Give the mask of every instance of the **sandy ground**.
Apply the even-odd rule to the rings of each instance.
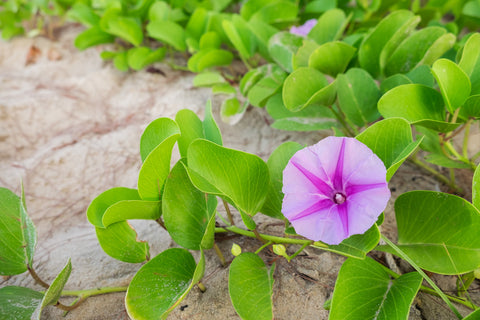
[[[61,30],[58,40],[17,38],[9,42],[0,42],[0,185],[19,193],[20,180],[24,182],[28,211],[37,227],[38,243],[34,261],[37,273],[50,283],[71,256],[73,271],[65,289],[74,290],[105,286],[126,286],[141,265],[119,262],[106,255],[99,246],[93,227],[86,220],[85,211],[91,200],[101,192],[116,186],[135,188],[140,166],[139,147],[140,135],[149,122],[159,117],[174,117],[179,109],[188,108],[202,116],[205,103],[211,96],[210,90],[192,87],[192,74],[174,71],[163,65],[157,65],[166,75],[144,72],[122,73],[100,59],[98,47],[79,53],[73,46],[73,39],[80,29],[70,25]],[[340,256],[308,248],[307,253],[290,263],[277,259],[273,300],[275,319],[327,319],[329,313],[323,309],[323,304],[332,294],[337,273],[344,259]],[[264,110],[251,108],[235,127],[220,123],[225,146],[257,154],[265,159],[281,143],[289,140],[312,145],[328,133],[294,133],[275,130],[268,126],[268,116]],[[171,315],[168,319],[238,319],[228,297],[227,281],[228,269],[222,268],[213,252],[207,252],[207,268],[204,283],[208,289],[204,294],[195,287],[185,301]],[[90,298],[77,309],[62,317],[62,311],[48,306],[41,319],[128,319],[124,304],[124,292]],[[393,198],[386,212],[386,222],[383,229],[391,238],[395,237],[393,201],[399,194],[412,189],[442,189],[435,180],[409,165],[404,165],[390,183]],[[415,301],[410,314],[410,319],[450,319],[454,315],[438,299],[421,294]],[[140,239],[149,240],[152,256],[175,245],[166,232],[153,223],[134,221]],[[230,248],[233,242],[241,245],[245,251],[254,250],[260,245],[256,241],[239,237],[228,237],[218,242],[227,259],[231,261]],[[27,274],[0,279],[0,286],[21,285],[40,290]],[[279,230],[272,220],[260,219],[260,228],[266,232],[275,232]],[[450,277],[436,277],[446,290],[454,290],[455,280]],[[215,113],[218,120],[218,101],[214,100]],[[273,256],[264,256],[266,262],[272,262]]]

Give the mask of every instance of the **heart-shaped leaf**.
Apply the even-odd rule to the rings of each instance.
[[[421,268],[433,272],[443,274],[460,274],[472,271],[480,266],[480,239],[477,234],[480,227],[480,213],[473,205],[464,199],[453,195],[430,191],[412,191],[400,195],[395,202],[395,212],[398,228],[398,247],[404,252]],[[382,250],[393,251],[388,247],[380,246]]]
[[[461,106],[463,105],[466,100],[470,95],[471,87],[470,81],[466,73],[455,63],[447,59],[439,59],[432,65],[432,71],[440,88],[447,109],[452,113]]]
[[[28,288],[13,286],[7,286],[0,289],[0,318],[12,320],[21,320],[30,319],[35,311],[40,305],[44,295],[41,293]]]
[[[149,246],[147,242],[137,240],[137,235],[134,229],[129,225],[127,221],[122,221],[110,225],[106,228],[95,227],[95,228],[98,241],[105,253],[118,260],[131,263],[139,263],[149,259]]]
[[[460,124],[453,124],[445,122],[445,110],[442,95],[437,91],[432,88],[423,85],[415,84],[409,84],[396,87],[384,94],[378,102],[378,109],[384,118],[400,117],[406,119],[409,123],[419,125],[439,131],[443,132],[447,132],[455,129]]]
[[[314,40],[318,44],[323,44],[329,42],[338,40],[342,35],[349,21],[351,16],[347,18],[342,10],[336,8],[327,11],[320,16],[316,25],[312,28],[308,34],[308,37]]]
[[[378,23],[376,27],[370,31],[368,35],[364,39],[359,49],[358,56],[359,62],[362,68],[369,72],[374,77],[378,76],[380,72],[380,57],[382,50],[398,29],[399,29],[413,17],[413,13],[411,11],[403,10],[398,10],[393,12]]]
[[[469,38],[465,44],[460,62],[459,63],[459,67],[469,76],[471,83],[471,94],[476,95],[480,94],[480,33],[476,33],[469,37]]]
[[[337,92],[339,107],[354,124],[360,127],[379,118],[379,114],[377,110],[377,102],[380,96],[380,91],[375,82],[369,73],[362,69],[352,68],[347,71],[347,73],[338,75],[336,82],[337,82]]]
[[[267,195],[266,200],[261,210],[262,213],[268,216],[279,219],[285,219],[281,211],[282,207],[283,194],[282,190],[283,182],[283,170],[292,156],[298,151],[304,147],[296,142],[285,142],[275,149],[270,156],[267,162],[268,170],[269,168],[270,182],[269,189]]]
[[[387,172],[386,178],[388,182],[401,164],[407,159],[409,155],[413,153],[421,143],[422,138],[415,142],[412,137],[411,126],[406,120],[399,118],[392,118],[388,119],[385,119],[370,126],[355,138],[366,145],[384,162]]]
[[[326,74],[330,75],[334,77],[345,70],[356,51],[355,48],[343,42],[337,41],[328,42],[320,46],[313,51],[309,58],[308,66],[316,69]]]
[[[178,24],[172,21],[152,21],[148,23],[146,29],[149,36],[172,46],[179,51],[186,51],[185,34],[185,30]]]
[[[269,180],[268,167],[262,159],[255,155],[232,149],[225,148],[207,140],[199,139],[190,144],[188,151],[188,164],[189,168],[197,173],[218,190],[220,194],[232,200],[236,207],[250,215],[256,214],[261,208],[265,199],[268,190]],[[194,182],[197,187],[204,192],[209,193],[216,193],[209,190],[204,190]]]
[[[151,152],[161,143],[168,138],[177,134],[181,134],[176,122],[168,118],[158,118],[150,123],[144,131],[141,137],[140,142],[140,155],[143,162]]]
[[[303,38],[294,34],[287,32],[278,32],[269,39],[268,46],[269,53],[273,60],[281,67],[288,72],[293,72],[293,67],[292,62],[293,57],[301,46],[303,42]]]
[[[28,266],[31,266],[33,262],[33,256],[36,243],[36,229],[26,211],[24,197],[22,187],[22,198],[20,198],[11,191],[5,188],[0,188],[0,237],[2,244],[0,247],[0,275],[13,275],[20,274],[26,271]]]
[[[172,248],[164,251],[141,267],[130,283],[127,292],[125,302],[128,315],[134,320],[165,319],[168,315],[185,297],[194,285],[202,278],[205,265],[203,253],[197,266],[192,255],[186,249]]]
[[[356,319],[406,319],[409,313],[410,307],[419,289],[422,282],[422,276],[415,272],[404,274],[393,280],[384,267],[369,257],[364,260],[354,259],[349,258],[345,261],[339,272],[334,291],[330,310],[329,319],[334,320],[339,319],[343,320]]]
[[[291,73],[286,79],[284,83],[282,95],[285,106],[288,110],[295,111],[299,111],[313,103],[321,104],[322,100],[321,98],[319,102],[315,101],[314,96],[322,90],[329,86],[329,83],[323,74],[315,69],[302,67]]]
[[[177,162],[170,174],[165,184],[164,196],[162,197],[163,215],[165,225],[170,235],[175,242],[185,248],[195,250],[200,250],[202,241],[207,241],[203,238],[207,232],[212,231],[208,228],[211,218],[215,216],[217,201],[215,196],[205,194],[194,187],[190,180],[183,163]],[[209,236],[212,240],[207,242],[213,246],[213,240],[214,232],[210,232]],[[209,247],[203,249],[211,249]]]
[[[250,252],[244,252],[235,258],[230,266],[228,287],[231,300],[234,307],[239,316],[245,320],[269,320],[273,319],[273,304],[272,300],[273,278],[274,264],[269,270],[259,256]]]

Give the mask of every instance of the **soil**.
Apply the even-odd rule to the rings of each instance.
[[[73,45],[73,40],[81,29],[73,24],[60,29],[56,41],[43,38],[17,38],[7,42],[0,42],[0,186],[8,188],[19,194],[21,180],[25,188],[28,211],[37,228],[38,240],[34,261],[35,270],[47,282],[51,282],[70,257],[74,268],[65,289],[74,290],[108,286],[126,286],[141,265],[124,263],[107,256],[98,244],[93,226],[88,223],[85,213],[90,201],[100,193],[112,187],[121,186],[135,188],[140,167],[139,142],[142,131],[151,121],[159,117],[174,117],[178,109],[189,108],[202,117],[205,104],[212,97],[209,89],[194,88],[192,84],[193,74],[173,70],[163,63],[156,66],[165,74],[141,72],[122,73],[99,57],[100,47],[79,52]],[[328,319],[328,312],[322,306],[332,295],[337,274],[345,257],[314,249],[309,249],[290,263],[266,253],[262,256],[267,263],[276,263],[273,303],[275,319]],[[250,108],[235,126],[222,123],[218,114],[219,98],[213,98],[215,115],[222,130],[225,146],[257,154],[266,160],[272,151],[284,141],[295,141],[311,145],[330,133],[326,132],[299,133],[275,130],[268,126],[269,118],[264,109]],[[203,282],[208,290],[204,293],[195,288],[168,319],[238,319],[229,299],[227,286],[228,268],[223,268],[213,251],[207,253],[207,268]],[[54,307],[46,307],[41,319],[129,319],[124,306],[124,292],[89,298],[78,308],[65,315]],[[390,182],[393,197],[386,211],[386,221],[381,230],[391,239],[396,240],[395,221],[392,205],[397,196],[404,192],[417,189],[448,191],[434,179],[406,162]],[[410,319],[453,319],[454,315],[439,298],[419,293],[411,309]],[[175,245],[167,233],[152,222],[133,221],[140,238],[150,243],[152,256]],[[255,251],[259,246],[258,241],[233,235],[217,240],[228,261],[232,260],[230,249],[233,243],[240,244],[244,251]],[[9,278],[0,278],[0,286],[19,285],[41,290],[27,273]],[[281,226],[267,217],[255,217],[264,232],[281,233]],[[433,275],[434,279],[449,293],[455,291],[455,278]],[[472,284],[471,297],[480,304],[479,283]],[[403,271],[409,268],[394,260]],[[458,306],[462,313],[467,314],[470,310]],[[467,173],[463,186],[469,189]],[[297,249],[290,246],[289,251],[293,252]]]

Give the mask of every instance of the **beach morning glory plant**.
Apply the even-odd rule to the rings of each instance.
[[[391,195],[386,180],[386,169],[384,163],[364,144],[354,138],[336,137],[328,137],[314,145],[298,151],[289,161],[283,173],[283,191],[285,195],[283,202],[282,211],[286,218],[291,222],[297,233],[309,239],[324,242],[331,245],[336,245],[352,235],[365,233],[376,221],[385,208]]]
[[[307,20],[303,25],[296,27],[298,26],[292,26],[290,30],[290,33],[295,34],[301,36],[307,36],[308,34],[311,30],[317,23],[317,19],[309,19],[311,20]]]

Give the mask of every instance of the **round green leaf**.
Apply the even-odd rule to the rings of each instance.
[[[337,92],[339,108],[343,111],[349,120],[359,127],[363,126],[368,123],[377,120],[380,116],[377,110],[377,102],[380,96],[380,91],[375,82],[368,72],[362,69],[352,68],[347,71],[347,73],[338,75],[337,80]]]
[[[285,80],[282,94],[284,103],[286,108],[292,111],[299,111],[312,103],[312,97],[317,93],[329,85],[328,81],[323,74],[315,69],[302,67],[292,72]]]
[[[107,227],[114,223],[134,219],[143,219],[154,220],[158,219],[161,215],[161,201],[130,200],[123,200],[118,202],[117,202],[108,207],[103,216],[102,221],[103,225]]]
[[[389,181],[400,165],[407,159],[409,155],[413,153],[420,144],[422,140],[414,142],[412,137],[411,126],[406,120],[399,118],[391,118],[389,119],[385,119],[370,126],[355,138],[362,142],[370,148],[384,163],[387,170],[387,181]]]
[[[149,65],[155,62],[162,60],[166,52],[166,48],[161,48],[154,51],[149,48],[145,47],[135,47],[137,48],[132,48],[127,51],[127,62],[130,67],[134,70],[140,70]]]
[[[139,46],[143,40],[143,33],[141,27],[135,18],[116,16],[112,16],[107,19],[103,25],[107,28],[104,31],[119,37],[129,42],[135,46]]]
[[[459,61],[459,66],[469,77],[471,82],[472,90],[471,94],[480,94],[480,33],[476,33],[469,37],[469,38],[465,44],[460,62]]]
[[[432,65],[432,71],[440,88],[442,95],[448,110],[452,113],[462,105],[470,95],[471,88],[471,84],[469,79],[465,72],[457,65],[452,61],[445,59],[439,59]]]
[[[268,44],[268,48],[270,55],[275,62],[281,67],[288,72],[293,72],[293,64],[292,66],[293,57],[301,46],[303,42],[303,38],[297,35],[287,32],[278,32],[270,38]]]
[[[378,102],[378,109],[384,118],[400,117],[405,119],[412,124],[416,124],[437,130],[443,128],[450,129],[453,125],[445,122],[444,123],[445,115],[444,102],[441,94],[432,88],[423,85],[415,84],[409,84],[396,87],[384,94]]]
[[[270,184],[265,203],[264,204],[261,210],[262,213],[268,216],[279,219],[285,219],[281,211],[282,207],[283,193],[282,194],[283,180],[283,171],[291,157],[298,151],[304,147],[296,142],[285,142],[276,148],[272,153],[267,162],[270,178]]]
[[[149,36],[172,46],[176,49],[180,51],[186,51],[185,30],[178,24],[172,21],[152,21],[148,23],[146,29]]]
[[[309,67],[317,69],[323,73],[328,74],[334,77],[339,73],[343,72],[346,68],[354,55],[356,50],[357,49],[343,42],[337,41],[332,42],[328,42],[320,46],[313,51],[309,58],[309,62],[308,63]]]
[[[413,16],[412,11],[402,10],[397,10],[392,13],[382,20],[377,25],[364,39],[359,49],[358,56],[359,62],[362,68],[369,72],[372,76],[376,77],[380,72],[380,56],[384,47],[390,40],[397,30],[410,20]]]
[[[215,216],[217,201],[215,196],[205,194],[194,187],[190,180],[183,163],[177,162],[170,173],[165,184],[164,194],[162,199],[163,215],[165,225],[170,235],[175,242],[185,248],[193,250],[199,250],[205,235],[207,233],[211,218]],[[213,244],[213,232],[209,236],[212,240],[207,242]]]
[[[103,250],[110,256],[118,260],[131,263],[139,263],[148,259],[149,255],[149,248],[148,243],[141,241],[137,241],[137,235],[134,229],[129,225],[127,221],[121,221],[123,222],[118,222],[111,225],[106,228],[102,228],[96,227],[95,229],[98,240]]]
[[[104,32],[99,26],[94,26],[89,29],[82,31],[75,39],[74,43],[75,47],[79,50],[84,50],[90,47],[106,43],[111,43],[115,41],[115,37],[108,33]]]
[[[230,265],[228,286],[231,300],[236,311],[243,320],[269,320],[273,319],[273,305],[272,300],[273,276],[274,264],[270,270],[266,267],[262,259],[255,254],[250,252],[245,252],[237,256]]]
[[[411,305],[419,289],[422,282],[422,276],[416,272],[404,274],[396,279],[391,279],[390,275],[381,264],[370,258],[363,260],[349,258],[345,261],[339,272],[334,291],[330,310],[329,319],[333,320],[366,319],[373,319],[394,320],[407,319]]]
[[[33,257],[36,240],[36,231],[32,221],[27,214],[23,198],[20,198],[11,191],[5,188],[0,188],[0,237],[2,244],[0,247],[0,275],[14,275],[23,273],[27,270],[27,266],[32,264]]]
[[[339,39],[342,35],[350,19],[350,17],[347,18],[342,10],[336,8],[327,11],[320,16],[316,25],[312,28],[308,34],[308,38],[314,39],[316,43],[320,45],[331,41],[335,41]]]
[[[181,133],[176,123],[172,120],[168,118],[158,118],[150,123],[144,131],[141,137],[140,142],[140,153],[142,161],[145,161],[146,157],[161,143],[168,138],[175,135]]]
[[[104,215],[108,208],[118,202],[125,200],[140,200],[140,198],[137,190],[128,188],[120,187],[116,187],[103,192],[99,195],[92,201],[87,209],[87,218],[90,223],[95,226],[101,228],[105,227],[103,223],[103,219]]]
[[[395,202],[395,212],[398,228],[398,246],[402,250],[423,269],[440,274],[460,274],[472,271],[480,266],[480,239],[477,234],[480,227],[480,212],[470,203],[464,199],[453,195],[430,191],[413,191],[400,195]]]
[[[40,305],[43,298],[43,294],[28,288],[12,286],[7,286],[0,289],[0,318],[12,320],[21,320],[30,319],[35,311]]]
[[[268,168],[266,164],[262,159],[255,155],[236,150],[225,148],[207,140],[199,139],[190,144],[188,151],[188,165],[190,169],[196,172],[228,198],[232,200],[239,210],[243,210],[250,215],[256,214],[261,209],[268,190],[269,180]],[[208,193],[208,189],[203,191]]]
[[[172,248],[164,251],[143,266],[139,270],[132,280],[128,288],[125,301],[127,311],[129,316],[134,320],[165,319],[168,315],[183,299],[188,293],[195,283],[203,276],[203,272],[197,272],[195,271],[204,268],[204,258],[197,266],[193,257],[186,249]]]
[[[198,52],[189,59],[188,63],[188,67],[191,71],[196,72],[201,72],[202,70],[216,66],[221,66],[230,65],[233,59],[233,54],[229,51],[221,49],[210,48],[206,48]]]

